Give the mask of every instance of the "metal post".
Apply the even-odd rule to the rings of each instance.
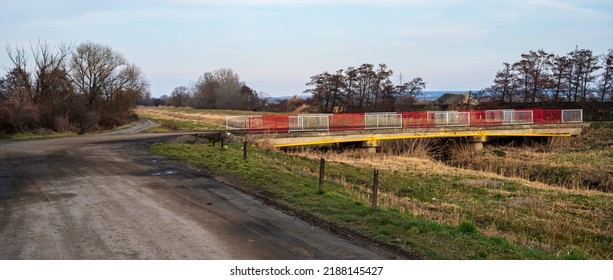
[[[224,135],[222,132],[221,139],[221,150],[225,149],[224,148]]]

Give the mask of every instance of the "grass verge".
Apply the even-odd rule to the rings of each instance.
[[[612,214],[611,195],[587,192],[576,192],[541,186],[535,187],[516,180],[508,180],[493,176],[485,178],[479,173],[451,168],[429,161],[403,159],[399,157],[388,158],[384,155],[371,155],[378,158],[331,159],[326,165],[326,183],[324,192],[318,192],[318,158],[301,155],[290,155],[267,149],[250,148],[248,160],[242,160],[241,145],[231,144],[224,150],[207,145],[172,143],[157,143],[151,146],[153,152],[197,166],[239,184],[250,192],[264,196],[278,204],[384,243],[391,244],[420,257],[435,259],[563,259],[587,258],[606,259],[613,258],[610,249],[613,245],[611,220]],[[374,210],[370,207],[369,187],[372,181],[372,168],[381,169],[379,209]]]

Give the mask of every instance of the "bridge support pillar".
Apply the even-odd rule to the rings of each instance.
[[[362,147],[367,148],[368,153],[376,153],[377,151],[377,149],[380,145],[380,141],[374,140],[369,140],[371,141],[366,141],[362,143]]]
[[[469,148],[474,152],[478,152],[483,150],[483,144],[486,140],[486,137],[484,136],[482,137],[478,136],[476,137],[469,137],[467,143],[468,141]]]

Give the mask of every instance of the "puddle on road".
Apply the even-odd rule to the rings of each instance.
[[[155,176],[170,175],[178,173],[178,171],[172,170],[167,170],[165,171],[159,172],[151,174],[153,176]]]

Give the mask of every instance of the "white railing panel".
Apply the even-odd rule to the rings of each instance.
[[[582,109],[569,109],[567,110],[562,110],[562,123],[578,123],[583,122],[583,114]]]
[[[296,116],[289,116],[289,132],[296,131],[329,131],[329,119],[330,115],[300,115]]]
[[[531,110],[516,110],[515,112],[514,110],[513,120],[513,124],[532,124],[533,122],[533,111]]]
[[[300,116],[289,116],[289,125],[288,123],[289,129],[288,127],[289,132],[296,131],[303,131],[303,125]]]
[[[402,115],[397,113],[366,113],[364,116],[365,129],[389,128],[402,128]]]
[[[436,126],[470,126],[470,112],[444,111],[428,111],[427,114],[428,123],[432,123]]]
[[[249,120],[251,119],[255,119],[260,118],[263,116],[261,115],[248,115],[244,116],[226,116],[226,128],[229,130],[242,130],[249,129]]]

